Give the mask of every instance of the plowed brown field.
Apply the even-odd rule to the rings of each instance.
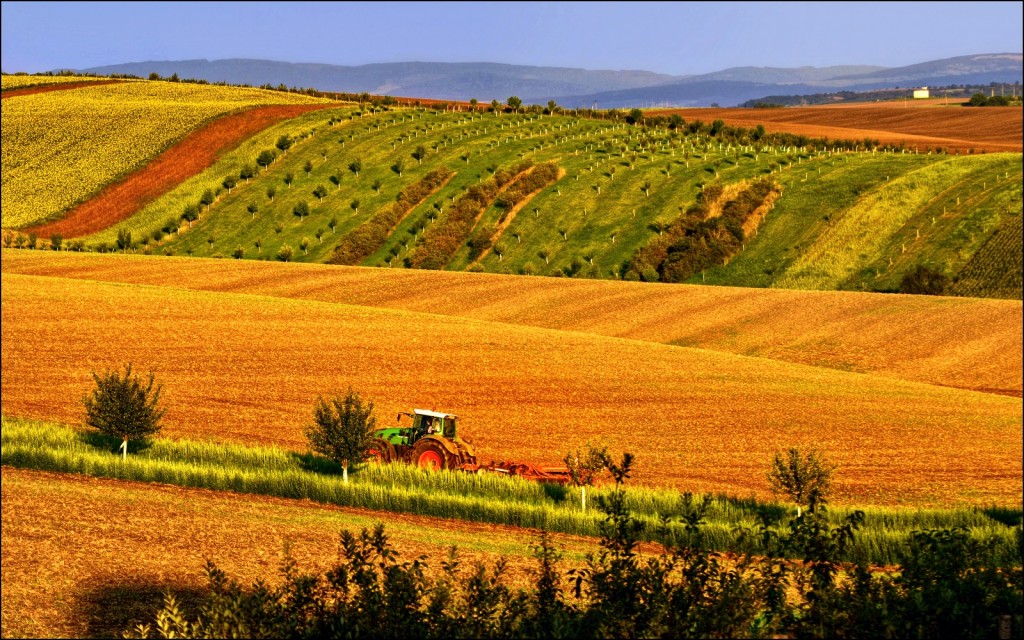
[[[4,251],[2,273],[47,275],[129,283],[167,285],[212,291],[246,293],[407,310],[687,346],[954,387],[1021,396],[1024,310],[1020,301],[821,291],[803,291],[655,284],[407,270],[390,270],[304,265],[283,269],[273,263],[23,251]]]
[[[282,499],[15,469],[2,467],[2,601],[0,609],[4,637],[120,637],[123,631],[142,621],[150,623],[166,589],[189,602],[208,587],[203,568],[207,558],[247,586],[259,576],[276,585],[285,542],[289,541],[291,554],[303,571],[325,570],[337,557],[339,531],[372,528],[383,516],[376,512]],[[426,555],[430,566],[439,570],[449,546],[456,545],[467,570],[475,560],[492,564],[501,555],[508,557],[510,582],[525,587],[535,563],[530,554],[533,531],[388,513],[385,529],[403,560]],[[578,564],[582,554],[596,549],[595,540],[553,534],[556,547],[567,552],[566,562]]]
[[[133,362],[137,370],[154,370],[165,386],[167,435],[267,443],[304,450],[303,425],[309,421],[315,399],[352,386],[374,401],[384,426],[397,411],[416,407],[449,410],[462,415],[465,435],[477,445],[483,459],[515,459],[555,465],[567,450],[591,439],[638,456],[637,481],[703,491],[768,496],[763,468],[773,452],[787,446],[816,446],[841,465],[836,496],[838,503],[912,504],[1020,503],[1022,483],[1021,405],[1018,399],[716,352],[572,332],[333,303],[4,273],[2,302],[2,375],[0,409],[7,414],[81,422],[81,398],[91,386],[90,373]],[[277,268],[299,275],[306,267],[287,264]]]
[[[911,149],[940,148],[965,154],[973,148],[976,152],[1021,151],[1024,147],[1024,111],[1014,107],[991,107],[977,108],[941,105],[936,100],[923,103],[865,103],[768,109],[720,108],[660,109],[647,112],[652,115],[678,114],[688,121],[697,120],[709,122],[719,118],[732,126],[755,127],[762,123],[768,132],[784,132],[809,136],[861,140],[867,137],[878,140],[884,144],[904,142]]]
[[[55,233],[71,238],[97,232],[131,216],[146,204],[183,181],[213,164],[220,154],[272,124],[315,110],[334,106],[327,104],[279,105],[256,107],[216,118],[165,151],[140,170],[105,188],[99,194],[71,210],[62,219],[29,229],[40,237],[46,238]]]

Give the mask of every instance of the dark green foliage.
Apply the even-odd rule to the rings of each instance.
[[[150,372],[147,383],[132,373],[132,366],[129,362],[122,377],[115,369],[99,375],[92,373],[96,388],[83,398],[86,414],[85,423],[106,435],[127,441],[143,438],[158,432],[161,428],[160,421],[166,410],[158,407],[162,385],[154,386],[154,374]]]
[[[906,274],[901,281],[899,289],[900,293],[927,295],[941,295],[949,284],[949,280],[944,274],[924,265],[919,264],[911,271]]]
[[[293,145],[293,140],[287,135],[282,135],[278,140],[275,145],[280,151],[284,152]]]
[[[271,165],[275,159],[276,155],[273,150],[264,150],[258,155],[257,159],[257,163],[265,169],[269,167],[270,163]]]
[[[125,229],[119,229],[117,235],[117,241],[116,239],[117,248],[123,252],[126,252],[128,248],[132,248],[132,236],[131,232]]]
[[[373,415],[375,405],[371,402],[364,405],[361,395],[349,388],[344,397],[335,396],[328,402],[319,396],[314,410],[314,423],[305,427],[305,434],[313,451],[345,466],[349,463],[358,464],[367,458],[366,451],[373,438],[373,432],[376,427],[376,419]]]
[[[293,215],[294,215],[300,218],[300,223],[304,218],[304,217],[309,215],[310,212],[308,203],[304,201],[301,201],[293,207]]]
[[[626,266],[624,275],[627,279],[653,281],[655,272],[661,282],[681,282],[709,267],[722,264],[739,252],[745,239],[743,226],[777,187],[775,183],[762,179],[753,182],[733,199],[725,203],[719,216],[709,217],[712,205],[720,199],[723,191],[721,186],[715,183],[705,185],[696,204],[690,206],[679,218],[669,224],[657,223],[659,235],[635,253]]]
[[[214,201],[214,194],[210,189],[206,189],[201,196],[199,201],[200,205],[204,206],[208,208]]]
[[[50,237],[50,243],[51,249],[55,251],[59,251],[63,242],[63,238],[61,234],[57,233],[53,233]]]
[[[353,231],[339,243],[328,262],[332,264],[352,265],[357,264],[378,249],[397,226],[408,214],[414,208],[430,195],[442,187],[455,174],[443,166],[427,174],[423,179],[400,192],[395,202],[373,216],[365,223]]]
[[[154,631],[162,637],[302,637],[459,638],[766,637],[995,638],[1001,616],[1010,616],[1015,638],[1021,638],[1022,576],[1019,556],[1012,570],[989,565],[981,546],[961,530],[916,532],[897,573],[872,573],[862,566],[852,567],[839,563],[864,519],[857,511],[837,526],[827,523],[823,509],[781,524],[768,517],[754,534],[770,542],[769,555],[730,557],[706,550],[699,541],[706,501],[688,500],[682,516],[687,539],[656,554],[640,555],[639,544],[644,526],[629,513],[623,487],[632,469],[633,458],[626,453],[618,464],[605,456],[604,465],[616,481],[615,490],[597,502],[604,516],[600,553],[588,557],[585,568],[562,573],[560,556],[543,531],[533,548],[537,562],[532,589],[514,591],[504,584],[505,560],[499,560],[490,570],[482,562],[463,569],[454,548],[440,570],[433,573],[422,559],[401,562],[380,525],[356,535],[343,530],[338,563],[324,574],[301,574],[288,554],[282,566],[282,585],[272,589],[260,580],[247,592],[209,561],[206,568],[211,592],[195,621],[189,622],[170,598],[158,615],[156,629],[141,625],[133,633],[145,637]],[[780,559],[780,552],[804,561],[795,565]]]

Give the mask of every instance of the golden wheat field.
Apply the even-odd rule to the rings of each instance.
[[[92,384],[90,373],[132,362],[138,370],[153,370],[164,385],[166,435],[265,443],[304,450],[303,425],[309,422],[316,397],[353,387],[375,402],[383,427],[397,411],[420,407],[451,411],[462,416],[464,435],[477,446],[480,457],[557,464],[564,452],[591,439],[637,455],[636,481],[693,490],[768,497],[764,469],[773,452],[787,446],[817,446],[840,465],[835,500],[840,503],[935,505],[1021,502],[1021,407],[1019,399],[829,369],[636,340],[389,309],[266,296],[15,274],[6,268],[10,251],[5,251],[2,305],[2,411],[6,414],[80,422],[81,398]],[[303,273],[304,265],[282,264],[282,278]]]
[[[395,269],[343,268],[321,265],[293,265],[288,268],[264,262],[21,251],[3,252],[2,272],[172,286],[219,292],[245,293],[413,311],[678,345],[947,386],[1021,396],[1022,384],[1022,305],[1021,301],[822,291],[807,291],[657,284]]]
[[[299,501],[176,487],[25,470],[2,467],[3,530],[2,547],[3,588],[0,609],[4,637],[119,637],[123,631],[141,622],[150,622],[167,589],[187,604],[194,604],[208,586],[202,569],[207,558],[247,586],[259,576],[276,585],[285,542],[302,571],[326,570],[337,557],[340,530],[356,532],[380,522],[380,513]],[[508,558],[510,583],[525,587],[535,565],[529,546],[534,540],[521,529],[387,513],[386,532],[405,561],[424,555],[431,567],[439,569],[451,545],[456,545],[466,571],[478,560],[492,566],[500,555]],[[556,533],[550,537],[565,554],[566,566],[579,563],[583,553],[596,550],[596,541]]]

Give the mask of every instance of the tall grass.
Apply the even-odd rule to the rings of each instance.
[[[8,466],[289,498],[303,498],[328,504],[532,528],[593,537],[600,534],[603,517],[597,509],[581,510],[578,490],[494,474],[474,474],[446,471],[429,473],[408,465],[364,465],[354,470],[346,484],[335,464],[313,456],[271,447],[258,447],[156,438],[133,446],[126,460],[116,451],[120,442],[63,425],[3,417],[0,432],[0,462]],[[1021,509],[984,509],[921,510],[868,508],[865,523],[848,558],[876,564],[895,564],[912,531],[963,526],[979,539],[988,541],[994,558],[1001,563],[1014,556],[1015,524],[1021,522]],[[793,511],[785,505],[711,495],[700,536],[702,543],[717,551],[763,552],[759,537],[743,534],[755,531],[762,517],[780,517]],[[636,517],[645,524],[645,540],[663,542],[684,539],[685,533],[679,520],[696,498],[666,488],[630,487],[626,489],[627,503]],[[837,521],[851,513],[851,508],[836,508],[829,514]],[[612,487],[598,487],[588,492],[596,498],[607,495]],[[671,519],[662,527],[662,517]]]

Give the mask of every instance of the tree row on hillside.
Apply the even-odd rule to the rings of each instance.
[[[530,195],[549,185],[553,184],[558,178],[558,166],[553,163],[543,163],[534,167],[532,171],[522,175],[494,199],[494,205],[504,210],[495,225],[484,225],[478,228],[473,234],[469,241],[470,250],[469,261],[475,260],[491,247],[499,228],[506,220],[512,210]]]
[[[684,214],[669,224],[656,223],[659,234],[635,253],[626,266],[624,279],[667,282],[682,282],[708,267],[726,262],[740,250],[749,232],[753,230],[766,209],[782,189],[776,182],[763,178],[752,182],[742,191],[722,205],[720,215],[713,215],[712,208],[722,196],[722,188],[717,185],[706,185],[697,202],[686,210]]]
[[[403,189],[398,195],[395,202],[380,211],[341,240],[327,262],[331,264],[348,265],[357,264],[378,249],[412,209],[438,190],[453,176],[454,172],[446,167],[440,167],[430,172],[419,181]]]
[[[447,264],[471,234],[479,216],[495,199],[503,188],[513,182],[518,175],[534,167],[532,160],[523,160],[509,169],[497,169],[489,180],[470,187],[462,197],[450,207],[446,216],[424,233],[422,243],[406,257],[407,266],[415,268],[432,269],[441,269]]]

